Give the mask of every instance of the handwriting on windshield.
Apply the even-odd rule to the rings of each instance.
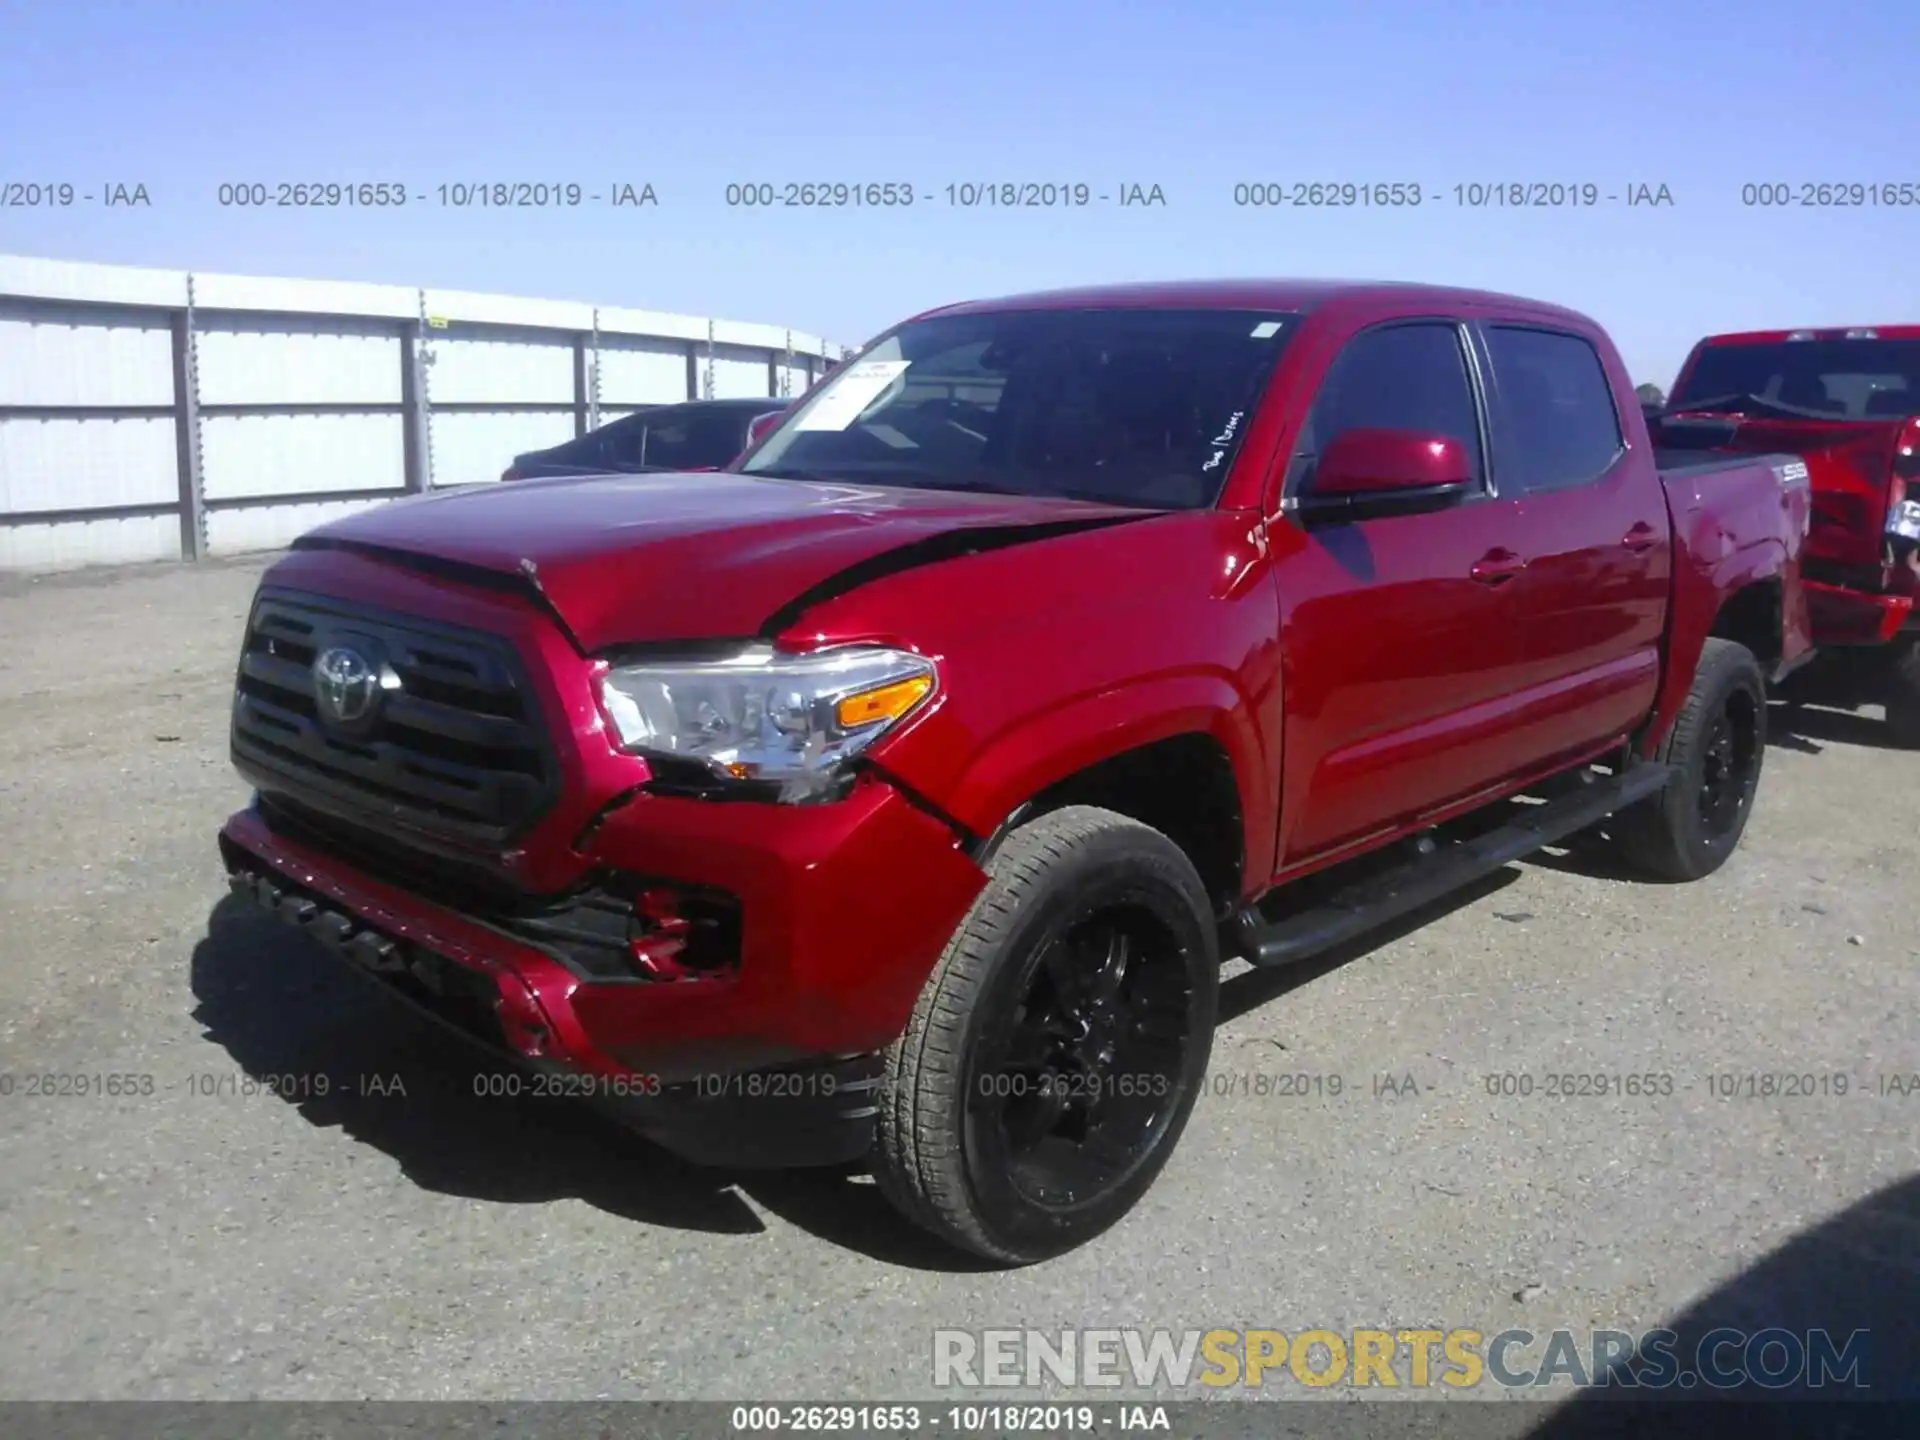
[[[1209,472],[1223,463],[1228,450],[1236,438],[1238,430],[1244,418],[1245,412],[1241,411],[1233,414],[1228,420],[1220,433],[1210,440],[1209,444],[1214,447],[1212,456],[1201,466],[1203,473]]]

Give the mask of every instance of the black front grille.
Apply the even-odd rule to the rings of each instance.
[[[262,592],[250,620],[239,666],[231,734],[236,764],[264,793],[284,795],[316,810],[403,827],[469,845],[497,847],[527,829],[553,803],[558,772],[529,680],[513,647],[500,637],[381,612],[346,602],[281,592]],[[333,646],[345,646],[387,670],[388,682],[366,717],[350,725],[322,715],[314,673],[315,659]]]

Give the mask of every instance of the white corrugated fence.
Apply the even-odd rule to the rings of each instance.
[[[769,325],[520,297],[342,282],[232,276],[0,256],[0,569],[41,569],[212,556],[278,547],[323,520],[426,489],[495,481],[515,454],[554,445],[644,404],[706,398],[798,395],[844,352],[819,337]]]

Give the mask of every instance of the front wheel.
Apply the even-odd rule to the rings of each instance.
[[[1206,890],[1188,857],[1164,834],[1122,815],[1091,807],[1069,807],[1043,815],[1011,834],[988,867],[988,882],[926,983],[906,1032],[888,1053],[874,1153],[874,1177],[897,1209],[948,1243],[1002,1264],[1027,1264],[1071,1250],[1116,1223],[1148,1189],[1172,1153],[1202,1087],[1217,1010],[1218,944]]]
[[[1699,880],[1719,869],[1738,846],[1756,795],[1765,751],[1767,708],[1764,676],[1752,652],[1732,641],[1714,638],[1706,640],[1690,692],[1658,758],[1675,768],[1667,788],[1620,816],[1619,839],[1628,860],[1658,878],[1673,881]]]

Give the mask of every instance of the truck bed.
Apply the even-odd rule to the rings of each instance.
[[[1730,454],[1724,451],[1680,449],[1655,444],[1652,453],[1656,466],[1663,475],[1685,475],[1692,477],[1711,472],[1745,468],[1757,462],[1770,464],[1778,473],[1784,466],[1801,463],[1801,457],[1785,453],[1765,454]]]

